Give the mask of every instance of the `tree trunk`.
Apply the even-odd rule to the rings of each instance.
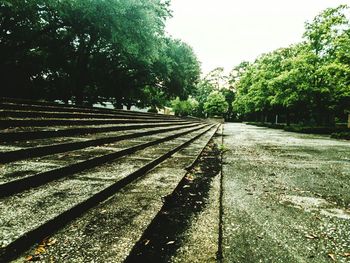
[[[93,38],[91,35],[89,40],[86,40],[81,34],[80,39],[80,43],[78,48],[77,55],[75,75],[75,85],[73,95],[74,93],[75,99],[75,103],[80,105],[83,104],[84,100],[84,90],[86,83],[86,79],[88,75],[88,70],[89,56],[91,52],[91,48],[93,43]]]
[[[290,126],[290,114],[288,110],[287,109],[286,116],[286,122],[287,126]]]
[[[113,104],[116,109],[123,109],[123,107],[121,99],[118,97],[117,98],[116,96],[115,101]]]

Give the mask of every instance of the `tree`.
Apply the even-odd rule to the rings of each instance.
[[[233,107],[239,114],[249,120],[262,121],[274,121],[274,115],[282,115],[287,124],[291,122],[321,125],[333,125],[335,117],[345,119],[344,112],[350,107],[349,93],[350,93],[348,49],[350,43],[349,38],[350,24],[344,13],[347,7],[341,6],[335,8],[326,9],[311,22],[306,23],[305,41],[287,48],[282,48],[261,56],[252,64],[244,63],[233,70],[230,76],[230,84],[234,86],[237,92]]]
[[[320,14],[314,18],[312,22],[306,23],[306,30],[304,35],[307,40],[310,47],[310,51],[315,54],[315,58],[313,61],[314,71],[312,75],[312,84],[310,88],[312,91],[314,109],[312,110],[314,118],[317,124],[331,124],[334,120],[331,106],[334,92],[333,87],[327,85],[327,81],[325,78],[324,69],[328,67],[327,64],[334,60],[334,50],[335,52],[334,40],[338,38],[346,28],[349,28],[349,22],[344,13],[347,8],[345,5],[341,5],[336,8],[329,8],[325,10]]]
[[[178,96],[182,99],[184,99],[194,92],[197,83],[198,83],[200,76],[200,65],[197,58],[194,53],[191,47],[179,40],[174,40],[169,38],[165,40],[166,46],[165,55],[167,66],[167,72],[164,79],[164,87],[169,95],[174,96]]]
[[[234,120],[236,116],[233,110],[233,104],[235,97],[235,93],[233,89],[231,88],[227,88],[222,90],[222,93],[225,98],[225,102],[226,101],[228,105],[228,109],[226,113],[225,114],[225,120]]]
[[[227,103],[223,94],[217,91],[214,91],[209,94],[209,95],[206,102],[205,101],[204,108],[205,112],[210,116],[223,116],[228,110],[228,103]]]
[[[220,90],[224,88],[226,88],[227,84],[228,78],[225,73],[223,67],[217,67],[208,73],[204,78],[204,80],[212,86],[214,90]]]
[[[148,92],[146,87],[164,88],[164,82],[171,83],[175,77],[180,79],[184,78],[185,82],[180,84],[176,91],[190,90],[193,80],[197,80],[199,74],[198,63],[194,55],[186,45],[177,41],[169,40],[169,42],[176,42],[180,48],[176,53],[180,60],[173,63],[172,70],[164,73],[156,66],[162,64],[169,68],[172,47],[167,46],[164,28],[165,21],[170,15],[168,0],[144,0],[140,1],[118,0],[64,0],[60,1],[48,0],[0,1],[0,75],[4,82],[0,95],[5,96],[22,96],[30,98],[41,98],[69,100],[75,100],[77,104],[85,102],[92,103],[99,100],[111,100],[119,107],[123,104],[130,105],[138,103],[139,99],[144,97],[143,91]],[[177,63],[183,67],[176,71]],[[164,61],[165,53],[170,53]],[[185,76],[177,76],[186,72]],[[192,65],[193,60],[197,63]]]

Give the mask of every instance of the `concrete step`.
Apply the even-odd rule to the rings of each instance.
[[[4,119],[5,118],[49,118],[56,119],[54,118],[75,119],[79,118],[94,119],[127,119],[131,117],[136,117],[140,119],[146,119],[144,120],[150,119],[159,120],[178,119],[175,117],[168,118],[170,117],[163,115],[154,115],[154,116],[138,114],[113,113],[108,114],[94,113],[67,112],[42,111],[26,110],[5,110],[1,109],[0,112],[0,118]]]
[[[4,98],[0,98],[0,109],[13,110],[41,111],[62,112],[87,113],[95,113],[110,114],[119,113],[125,115],[132,115],[155,116],[165,116],[161,114],[150,113],[135,111],[115,109],[111,109],[94,107],[86,107],[74,105],[64,104],[45,102],[31,101],[23,100],[19,100]],[[167,117],[173,117],[175,116],[167,115]]]
[[[176,125],[165,128],[155,128],[139,130],[138,131],[134,130],[96,134],[90,134],[79,137],[62,137],[47,139],[40,139],[24,142],[16,142],[0,145],[0,163],[2,164],[29,158],[39,157],[53,154],[66,152],[79,149],[113,143],[119,141],[155,134],[171,131],[175,131],[180,129],[198,126],[198,124],[190,124],[188,125]]]
[[[14,127],[26,127],[37,126],[41,127],[50,126],[64,126],[91,125],[114,124],[125,124],[148,123],[154,123],[171,122],[175,123],[183,122],[183,120],[177,119],[162,119],[158,120],[152,119],[126,118],[128,119],[29,119],[13,118],[15,119],[9,118],[2,118],[0,121],[0,129],[4,129]]]
[[[109,199],[88,211],[82,216],[73,221],[53,235],[48,238],[48,240],[54,240],[55,244],[46,248],[45,253],[38,256],[42,261],[52,258],[56,261],[77,262],[89,261],[102,262],[123,262],[130,252],[135,243],[137,242],[164,204],[164,198],[172,193],[187,172],[185,168],[191,166],[212,136],[215,132],[214,128],[212,130],[193,142],[185,148],[179,151],[142,177],[123,188]],[[35,246],[18,258],[16,262],[19,262],[29,255],[34,255],[38,245]]]
[[[89,208],[112,195],[123,187],[170,157],[175,153],[187,146],[192,142],[214,129],[205,127],[163,142],[146,149],[128,155],[106,165],[77,173],[72,176],[63,178],[39,188],[34,189],[6,198],[0,199],[0,206],[4,216],[1,219],[1,236],[0,240],[2,240],[0,258],[7,260],[13,257],[18,253],[18,249],[22,249],[25,247],[49,234],[57,228],[62,226],[74,218],[83,213]]]
[[[17,127],[6,129],[0,132],[0,142],[8,142],[12,143],[18,141],[24,141],[31,142],[28,140],[51,138],[57,137],[72,136],[91,134],[106,133],[110,132],[125,131],[137,129],[142,129],[160,127],[167,127],[175,125],[186,125],[194,122],[188,122],[184,121],[175,123],[171,122],[158,123],[154,123],[126,124],[124,123],[112,125],[102,125],[68,126],[63,126],[55,127],[57,126],[37,127],[33,126],[29,127]]]
[[[38,186],[57,179],[88,169],[99,166],[113,160],[145,148],[156,145],[165,141],[177,138],[207,127],[203,125],[198,127],[183,129],[176,132],[172,131],[154,135],[145,136],[138,138],[109,144],[104,147],[92,147],[71,151],[66,154],[55,154],[47,156],[4,164],[2,167],[3,171],[0,178],[0,196],[7,196],[13,193],[19,192],[32,187]]]

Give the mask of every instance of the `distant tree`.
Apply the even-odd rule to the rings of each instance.
[[[228,110],[228,104],[225,99],[224,95],[218,91],[214,91],[210,93],[204,105],[204,111],[210,116],[223,116]]]
[[[258,57],[254,63],[244,63],[235,68],[230,75],[230,85],[234,86],[236,92],[233,109],[246,119],[258,121],[275,121],[275,115],[283,115],[284,122],[306,123],[320,125],[333,125],[335,118],[345,120],[345,112],[350,108],[349,63],[348,57],[349,49],[350,24],[344,13],[347,9],[345,5],[327,9],[310,22],[306,23],[305,41],[287,48],[282,48]]]
[[[226,87],[227,85],[228,78],[225,73],[223,67],[217,67],[208,73],[204,78],[204,80],[212,86],[214,90],[221,90],[221,89]]]
[[[187,101],[191,107],[191,110],[190,115],[193,116],[199,117],[200,116],[199,109],[199,103],[196,99],[191,96],[187,99]]]
[[[228,109],[226,113],[225,114],[225,119],[227,120],[231,120],[235,119],[235,114],[233,110],[233,102],[235,98],[235,93],[233,89],[232,89],[227,88],[222,90],[222,93],[225,98],[226,101],[228,105]]]
[[[198,111],[197,116],[201,117],[205,117],[204,107],[204,103],[205,103],[209,95],[214,89],[214,88],[211,83],[204,79],[202,79],[197,85],[195,91],[195,92],[193,95],[198,102]]]

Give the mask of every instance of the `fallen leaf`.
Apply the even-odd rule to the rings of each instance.
[[[145,239],[144,245],[147,246],[150,242],[151,241],[147,239],[146,241]]]
[[[187,175],[186,178],[186,180],[191,181],[195,180],[193,179],[195,178],[191,175]]]
[[[319,237],[313,234],[306,234],[305,237],[309,239],[316,239]]]
[[[41,247],[38,248],[34,250],[36,251],[34,253],[35,255],[39,255],[45,252],[47,250],[45,248]]]
[[[336,257],[335,254],[331,253],[329,253],[328,256],[334,261],[336,261]]]
[[[24,259],[27,261],[32,261],[33,260],[33,256],[29,255],[31,256],[28,256]]]
[[[55,244],[57,241],[57,239],[49,239],[48,243],[47,241],[47,246],[51,246]]]
[[[174,244],[176,242],[174,241],[170,241],[166,243],[167,245]]]
[[[46,248],[45,250],[44,246],[40,245],[35,249],[35,255],[38,255],[46,252]]]

